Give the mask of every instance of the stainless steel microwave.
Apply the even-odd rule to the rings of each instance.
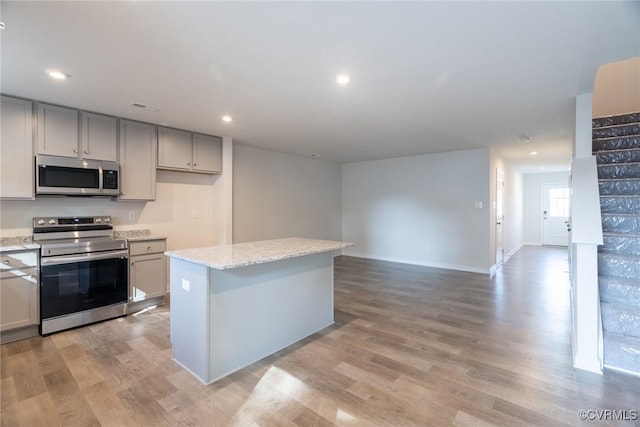
[[[119,164],[115,162],[82,159],[64,158],[51,156],[39,155],[36,159],[35,177],[36,185],[36,195],[98,196],[119,196]]]

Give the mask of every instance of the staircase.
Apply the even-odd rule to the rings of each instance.
[[[640,112],[617,116],[594,118],[592,131],[593,151],[597,161],[604,244],[599,248],[598,259],[599,283],[604,341],[604,366],[640,376]]]

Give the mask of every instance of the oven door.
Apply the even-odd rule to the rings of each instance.
[[[40,304],[42,320],[93,309],[126,302],[128,298],[128,250],[122,250],[87,254],[47,257],[41,258],[40,279]]]

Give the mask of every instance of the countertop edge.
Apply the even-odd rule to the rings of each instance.
[[[164,255],[169,257],[178,259],[218,270],[227,270],[272,262],[321,253],[334,251],[344,249],[355,244],[348,242],[341,242],[340,244],[334,245],[319,249],[313,250],[308,250],[276,256],[268,257],[259,257],[255,259],[234,263],[222,264],[209,262],[205,260],[187,256],[180,253],[182,250],[174,251],[165,251]]]

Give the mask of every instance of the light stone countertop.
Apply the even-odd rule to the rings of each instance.
[[[229,269],[287,259],[307,255],[337,250],[353,245],[354,243],[300,238],[282,238],[284,239],[269,240],[236,244],[188,249],[164,252],[167,256],[191,262],[220,270]]]
[[[4,252],[24,250],[35,250],[40,249],[40,245],[34,242],[31,235],[27,236],[5,237],[0,238],[0,252]]]
[[[140,230],[118,230],[114,231],[114,237],[123,238],[127,239],[129,241],[136,241],[157,240],[162,240],[168,238],[165,236],[153,235],[150,230],[146,229],[142,229]]]

